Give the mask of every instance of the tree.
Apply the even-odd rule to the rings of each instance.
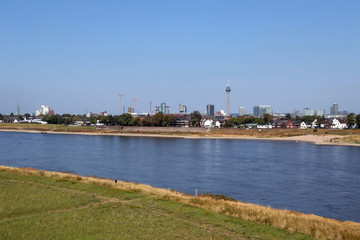
[[[292,118],[291,119],[291,114],[289,113],[287,113],[285,117],[286,120],[291,120]]]
[[[264,113],[264,118],[265,124],[269,124],[273,119],[273,116],[267,113],[265,115]]]
[[[191,124],[196,127],[199,126],[200,126],[200,122],[202,118],[202,117],[199,111],[194,111],[193,114],[192,112],[190,116],[191,120]]]
[[[360,127],[360,115],[359,113],[356,117],[356,123],[359,129]]]
[[[140,126],[141,124],[140,118],[138,117],[134,118],[132,118],[129,123],[130,126]]]
[[[223,126],[225,128],[233,128],[234,126],[234,118],[228,118],[230,119],[226,120]]]
[[[169,127],[170,126],[175,122],[175,118],[174,115],[170,114],[166,114],[165,116],[164,114],[163,123],[164,125]]]
[[[259,119],[258,117],[257,123],[260,125],[264,125],[266,123],[264,119],[265,118],[260,117]]]
[[[143,117],[142,124],[144,126],[152,126],[152,119],[150,115],[148,114],[144,119]]]
[[[118,118],[118,122],[119,124],[124,126],[128,126],[132,118],[131,114],[127,113],[125,113],[121,115]]]
[[[347,115],[347,122],[348,128],[354,128],[356,124],[356,118],[355,113],[351,113]]]
[[[160,112],[156,113],[154,116],[153,114],[152,121],[152,125],[155,126],[162,126],[163,124],[164,116],[162,112]]]
[[[0,115],[0,120],[3,120],[4,118],[4,117],[1,113]]]

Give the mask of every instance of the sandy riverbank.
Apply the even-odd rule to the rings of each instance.
[[[99,132],[78,132],[44,131],[33,130],[17,129],[0,129],[0,132],[23,132],[27,133],[48,134],[56,134],[79,135],[107,136],[137,137],[150,137],[173,138],[200,139],[217,139],[240,140],[252,140],[275,141],[285,141],[306,142],[310,142],[319,145],[347,146],[355,146],[360,147],[360,144],[332,142],[332,139],[340,139],[346,136],[338,135],[312,135],[312,134],[296,136],[284,137],[259,137],[240,135],[242,136],[230,135],[219,135],[215,134],[213,135],[209,134],[201,136],[195,135],[188,135],[178,134],[168,135],[164,134],[142,133],[121,133]]]

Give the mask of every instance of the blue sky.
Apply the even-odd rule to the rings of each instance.
[[[265,104],[272,105],[274,112],[288,112],[306,107],[329,110],[331,103],[338,102],[339,109],[360,113],[360,1],[299,1],[182,1],[63,1],[13,1],[0,2],[0,114],[15,112],[18,103],[22,113],[32,113],[43,104],[51,106],[58,113],[78,113],[107,111],[113,114],[119,114],[119,94],[125,94],[123,105],[133,105],[132,99],[138,99],[136,104],[139,112],[149,112],[149,103],[151,99],[154,106],[166,101],[172,112],[178,111],[178,104],[188,105],[188,111],[199,110],[204,113],[207,104],[214,104],[216,109],[226,109],[226,82],[230,79],[231,92],[230,112],[237,113],[240,106],[245,106],[251,114],[254,105]]]

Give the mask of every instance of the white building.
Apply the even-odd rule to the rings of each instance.
[[[49,106],[41,105],[41,108],[38,110],[36,110],[35,115],[36,116],[44,116],[49,114],[50,112],[50,108]]]
[[[212,119],[208,119],[204,121],[203,122],[203,127],[208,128],[212,128],[213,126],[213,120]]]
[[[305,116],[313,116],[315,113],[314,109],[306,108],[303,109],[304,115]]]
[[[242,116],[247,115],[246,108],[242,106],[242,107],[239,108],[239,115]]]
[[[272,129],[273,126],[270,124],[266,125],[257,125],[257,128],[260,129]]]
[[[300,123],[300,127],[298,128],[302,129],[306,129],[309,127],[307,125],[304,121]]]
[[[347,124],[346,123],[342,123],[337,119],[333,119],[331,127],[333,129],[343,129],[347,128]]]
[[[317,111],[316,109],[316,114],[317,116],[321,116],[325,115],[325,110],[323,109],[318,109]]]

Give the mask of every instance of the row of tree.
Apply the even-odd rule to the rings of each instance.
[[[268,124],[273,120],[273,116],[269,114],[264,114],[264,116],[258,118],[254,116],[248,116],[236,117],[232,117],[225,121],[225,125],[224,123],[223,127],[231,128],[237,126],[237,127],[248,124],[254,124],[263,125]]]

